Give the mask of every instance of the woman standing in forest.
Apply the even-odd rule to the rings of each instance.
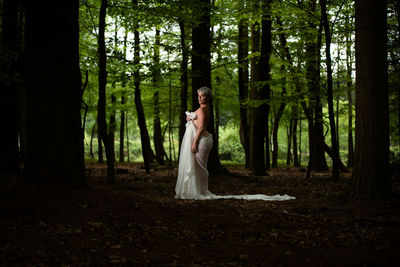
[[[210,111],[209,102],[211,98],[211,89],[207,87],[202,87],[197,90],[200,107],[194,112],[186,112],[187,118],[186,131],[181,146],[177,184],[175,189],[176,193],[176,198],[189,199],[199,199],[212,197],[212,195],[208,190],[208,178],[209,174],[207,168],[208,156],[213,145],[212,135],[206,130],[210,119]]]
[[[176,194],[174,198],[187,199],[225,199],[230,198],[254,200],[269,200],[274,201],[295,199],[295,197],[284,195],[276,195],[270,196],[262,194],[248,195],[229,195],[221,196],[213,194],[208,190],[208,180],[209,174],[207,168],[208,157],[213,145],[212,135],[206,130],[210,121],[211,111],[209,104],[211,99],[211,89],[207,87],[202,87],[197,90],[200,107],[194,112],[186,112],[187,118],[186,129],[181,146],[177,181],[175,189]]]

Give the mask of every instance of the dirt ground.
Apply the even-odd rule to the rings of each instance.
[[[343,174],[339,182],[329,181],[329,173],[314,173],[311,179],[304,178],[305,174],[296,168],[279,169],[270,171],[270,176],[255,177],[239,166],[227,166],[229,173],[210,176],[210,191],[216,194],[287,194],[295,196],[296,200],[282,201],[209,200],[205,201],[183,200],[173,199],[177,172],[176,168],[159,167],[152,170],[150,175],[146,175],[140,164],[118,164],[117,185],[107,185],[105,175],[105,165],[87,163],[87,172],[90,188],[80,191],[37,189],[16,186],[3,191],[0,197],[0,266],[225,266],[400,266],[400,180],[393,180],[393,197],[385,201],[354,202],[344,199],[350,183],[350,174]]]

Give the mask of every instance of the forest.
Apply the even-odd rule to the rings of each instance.
[[[0,266],[107,266],[112,265],[143,266],[230,266],[331,265],[396,266],[400,261],[400,209],[400,0],[394,0],[87,0],[50,1],[0,0],[0,112],[3,116],[0,144]],[[212,134],[213,144],[207,164],[211,190],[220,194],[239,193],[289,194],[297,198],[289,201],[208,200],[204,201],[174,199],[180,150],[187,123],[185,111],[195,111],[199,106],[197,90],[204,86],[211,88],[211,118],[207,130]]]

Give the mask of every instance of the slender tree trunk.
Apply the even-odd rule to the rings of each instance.
[[[320,96],[320,82],[319,55],[321,32],[319,30],[317,42],[312,38],[306,45],[306,49],[308,57],[307,64],[307,75],[309,91],[311,95],[312,102],[312,106],[309,112],[312,112],[314,117],[311,121],[309,117],[308,119],[309,124],[310,154],[310,162],[309,164],[310,170],[323,171],[327,171],[328,167],[326,161],[325,154],[322,145],[324,143],[323,122],[323,117],[322,106]]]
[[[291,118],[288,129],[287,130],[287,150],[286,165],[289,166],[290,166],[292,159],[291,149],[292,143],[291,144],[292,138],[292,132],[293,122],[293,118]]]
[[[297,142],[297,132],[298,114],[298,107],[296,103],[294,106],[293,104],[293,126],[292,130],[293,148],[293,158],[294,166],[298,167],[300,166],[298,153]]]
[[[124,64],[122,76],[122,82],[121,103],[121,107],[122,105],[121,111],[120,132],[120,152],[119,159],[120,163],[125,161],[124,156],[125,155],[124,150],[125,129],[125,123],[126,117],[125,119],[126,110],[125,106],[126,100],[126,84],[127,82],[126,67],[125,61]],[[124,61],[126,60],[126,53],[127,43],[128,31],[125,29],[124,41],[123,54]]]
[[[185,23],[181,18],[179,21],[180,33],[181,51],[182,49],[181,73],[180,80],[181,84],[180,97],[180,110],[179,114],[180,114],[179,137],[179,147],[181,147],[182,140],[186,129],[185,125],[187,124],[185,112],[188,110],[187,102],[188,94],[188,53],[186,43],[186,38]]]
[[[245,103],[248,99],[248,81],[249,77],[248,68],[249,61],[248,60],[248,26],[247,19],[240,17],[238,29],[239,31],[238,40],[238,84],[239,90],[240,112],[240,138],[245,154],[245,167],[249,169],[249,137],[248,114],[248,109]],[[242,0],[239,3],[239,11],[242,15],[244,12],[244,1]]]
[[[113,147],[112,142],[112,136],[107,132],[106,111],[106,94],[107,76],[107,72],[106,68],[107,60],[105,42],[105,29],[106,25],[105,23],[106,13],[108,5],[107,0],[102,0],[101,4],[99,20],[98,52],[99,56],[99,87],[98,110],[98,124],[100,136],[103,142],[105,149],[106,153],[107,167],[107,183],[115,183],[115,156]]]
[[[396,9],[397,27],[397,28],[398,37],[400,41],[400,1],[398,0],[396,2],[395,10]],[[400,87],[399,85],[397,88],[397,102],[398,108],[397,106],[398,118],[398,125],[400,125]],[[398,128],[398,144],[400,144],[400,126]],[[398,53],[400,53],[400,45],[398,48]],[[398,67],[396,67],[397,71],[399,71]],[[396,66],[398,66],[397,63]]]
[[[96,122],[93,126],[91,133],[89,148],[90,154],[92,159],[94,159],[93,146],[93,141],[96,128],[96,124],[97,126]]]
[[[97,132],[98,148],[98,163],[104,163],[103,152],[103,147],[101,137],[100,131],[97,125],[97,130],[98,130]],[[98,117],[97,119],[97,123],[98,125]]]
[[[346,34],[346,72],[347,88],[348,110],[348,153],[347,166],[352,168],[353,164],[354,157],[353,153],[354,149],[353,144],[353,112],[352,89],[352,67],[351,46],[351,42],[349,34]],[[349,25],[348,22],[348,17],[346,20],[346,24]]]
[[[153,94],[154,106],[153,135],[153,139],[156,155],[156,159],[159,164],[164,164],[164,156],[166,153],[164,149],[163,143],[164,139],[162,133],[161,127],[160,112],[159,95],[159,91],[158,87],[161,79],[160,58],[160,30],[156,29],[155,41],[153,67],[153,82],[155,89],[154,96]]]
[[[46,1],[39,5],[34,1],[24,1],[24,9],[26,13],[26,27],[25,31],[26,53],[26,60],[25,64],[28,107],[27,120],[28,156],[25,168],[27,179],[35,183],[55,186],[80,187],[86,187],[86,182],[84,162],[83,133],[81,126],[81,76],[79,66],[79,0],[73,1]],[[49,21],[51,21],[53,27],[49,27]]]
[[[155,157],[150,145],[150,139],[147,128],[144,111],[141,99],[140,80],[140,40],[138,28],[139,26],[137,21],[136,23],[134,33],[134,63],[135,67],[134,74],[134,88],[135,86],[134,95],[136,108],[138,119],[138,123],[140,131],[142,152],[146,173],[150,173],[150,164],[154,162]],[[137,9],[137,0],[133,0],[134,6]]]
[[[387,53],[387,24],[386,19],[387,1],[362,0],[356,0],[355,4],[356,54],[356,123],[355,156],[354,166],[352,176],[352,192],[355,198],[386,198],[390,196],[389,166],[389,125],[388,102]]]
[[[340,178],[339,167],[339,153],[336,131],[334,111],[333,102],[333,87],[332,68],[332,64],[330,48],[331,42],[331,37],[329,21],[327,15],[326,4],[326,0],[320,0],[321,8],[321,14],[323,22],[325,34],[325,50],[326,54],[327,76],[327,84],[328,106],[329,118],[331,134],[332,149],[333,155],[332,162],[333,160],[332,173],[332,179],[337,180]]]
[[[272,167],[277,169],[278,165],[278,154],[279,150],[278,133],[280,120],[284,112],[285,106],[286,108],[286,102],[282,101],[279,106],[278,110],[275,115],[273,126],[273,132],[272,137],[273,141],[272,160]],[[286,93],[286,79],[284,76],[282,79],[282,95],[283,97]],[[285,66],[281,64],[281,73],[285,73]]]
[[[197,91],[200,87],[205,86],[212,88],[211,83],[211,63],[210,56],[211,58],[210,49],[211,40],[210,27],[210,13],[211,5],[210,0],[199,0],[200,7],[195,8],[194,13],[199,14],[199,21],[201,22],[192,29],[192,51],[193,49],[192,58],[192,106],[195,111],[199,106],[197,98]],[[217,147],[214,145],[209,156],[208,165],[208,170],[212,173],[216,173],[223,170],[218,155]],[[213,134],[214,144],[218,142],[215,138],[215,125],[212,99],[210,102],[211,116],[208,127],[208,131]]]
[[[0,111],[3,119],[2,124],[6,126],[1,130],[0,143],[0,181],[10,176],[19,175],[18,148],[18,125],[19,115],[17,110],[19,109],[18,96],[18,88],[17,84],[19,73],[17,69],[17,59],[20,57],[19,52],[20,42],[18,35],[21,30],[19,26],[19,0],[4,0],[2,4],[2,35],[1,44],[2,56],[0,70],[3,77],[0,82],[1,97],[0,98]]]

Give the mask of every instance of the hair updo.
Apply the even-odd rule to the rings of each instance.
[[[211,98],[212,93],[210,88],[206,86],[204,86],[200,88],[196,91],[199,92],[203,93],[204,96],[210,96]]]

